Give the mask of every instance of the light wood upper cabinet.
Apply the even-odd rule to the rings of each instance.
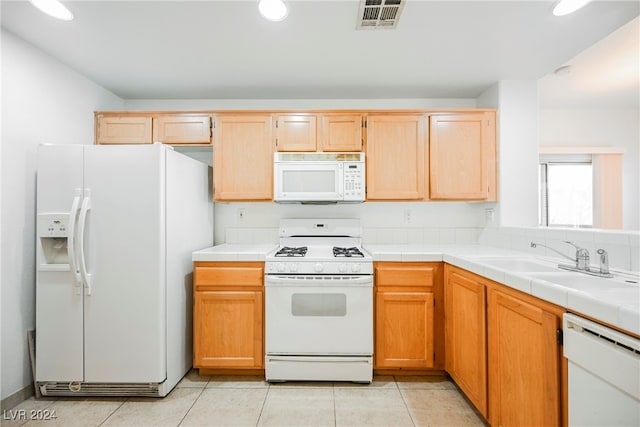
[[[436,200],[496,200],[496,155],[495,114],[491,112],[455,113],[443,115],[434,115],[430,116],[429,145],[430,198]]]
[[[275,115],[276,129],[276,147],[278,151],[316,151],[317,131],[317,119],[316,115],[302,114]]]
[[[273,160],[272,119],[270,115],[218,115],[215,120],[214,137],[215,142],[214,155],[214,199],[220,201],[247,200],[271,200],[273,196]]]
[[[473,274],[449,265],[445,265],[445,331],[446,369],[452,378],[483,416],[487,418],[488,409],[487,402],[487,358],[486,323],[486,291],[485,286],[481,279]]]
[[[557,331],[561,329],[562,310],[525,295],[521,296],[500,287],[487,289],[488,302],[489,420],[491,425],[508,427],[528,425],[533,426],[562,426],[562,382],[561,349],[557,339]]]
[[[153,136],[154,142],[157,141],[169,144],[211,144],[211,115],[195,115],[181,114],[179,115],[171,115],[155,117],[153,120]]]
[[[96,116],[96,144],[148,144],[152,143],[152,118],[149,116]]]
[[[174,145],[188,144],[193,145],[207,145],[211,143],[211,114],[178,113],[174,114],[152,113],[100,113],[96,115],[96,144],[138,144],[158,142]]]
[[[444,356],[442,276],[442,265],[438,263],[396,263],[381,262],[375,264],[375,335],[374,368],[379,369],[443,369]]]
[[[263,369],[264,348],[263,325],[263,282],[264,264],[244,262],[196,262],[194,269],[194,367],[202,369]]]
[[[323,151],[362,151],[363,147],[363,114],[324,114],[320,115],[319,136],[319,148]]]
[[[424,115],[399,115],[377,114],[368,116],[367,121],[366,165],[367,187],[367,200],[420,200],[426,198],[427,179],[426,170],[427,165],[426,144],[426,119]]]

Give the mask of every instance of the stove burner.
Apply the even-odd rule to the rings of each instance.
[[[356,247],[345,248],[337,247],[333,247],[333,253],[334,257],[364,257],[364,254]]]
[[[307,246],[299,247],[289,247],[285,246],[280,249],[276,252],[274,256],[279,257],[304,257],[307,251]]]

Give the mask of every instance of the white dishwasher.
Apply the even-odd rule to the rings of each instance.
[[[564,342],[564,354],[568,361],[568,424],[573,427],[584,426],[604,426],[608,427],[627,426],[640,427],[640,340],[578,316],[568,313],[563,316]]]

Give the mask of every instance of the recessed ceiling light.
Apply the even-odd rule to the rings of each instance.
[[[553,10],[553,14],[556,16],[563,16],[572,13],[581,8],[592,0],[560,0],[556,5]]]
[[[565,65],[555,69],[553,73],[557,76],[562,76],[567,75],[571,73],[571,66],[569,65]]]
[[[258,7],[260,12],[263,17],[269,20],[274,21],[281,21],[285,19],[288,14],[288,10],[285,4],[282,0],[260,0]]]
[[[73,20],[74,16],[71,11],[58,0],[29,0],[31,4],[37,8],[44,13],[50,16],[61,20],[68,21]]]

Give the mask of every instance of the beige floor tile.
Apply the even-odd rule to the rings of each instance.
[[[412,418],[416,426],[459,427],[469,427],[471,426],[484,427],[484,422],[467,402],[458,390],[436,390],[414,389],[405,389],[400,391],[404,398]]]
[[[39,425],[49,427],[58,426],[97,426],[101,424],[115,411],[121,406],[126,399],[105,399],[95,398],[91,400],[76,398],[72,399],[60,399],[53,402],[47,409],[51,418],[47,419],[32,420],[23,425],[31,427]]]
[[[163,398],[131,398],[109,417],[103,425],[106,426],[178,426],[203,390],[196,388],[176,388],[167,396]]]
[[[443,390],[457,390],[456,385],[452,382],[448,376],[394,376],[399,389],[420,389]]]
[[[257,426],[335,426],[334,402],[333,389],[329,388],[270,388]]]
[[[414,426],[401,395],[398,389],[384,388],[334,388],[335,400],[336,426],[354,427],[365,426],[392,426],[397,427]]]
[[[222,426],[229,427],[256,426],[267,395],[268,388],[249,388],[243,389],[207,388],[201,394],[180,425],[185,426]]]
[[[211,376],[211,377],[206,387],[209,388],[269,388],[269,383],[265,381],[264,376],[244,376],[240,375],[238,376]]]
[[[180,380],[176,386],[178,388],[203,388],[207,385],[211,378],[210,376],[200,376],[198,369],[192,369]]]
[[[397,388],[395,381],[393,376],[387,375],[374,375],[373,380],[370,384],[362,384],[350,382],[335,382],[333,387],[344,388],[356,387],[383,388]]]

